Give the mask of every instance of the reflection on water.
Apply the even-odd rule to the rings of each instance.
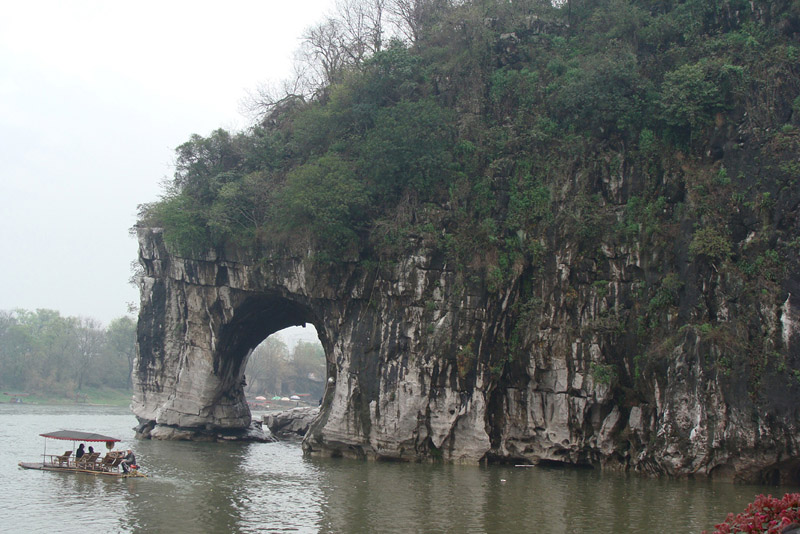
[[[729,511],[740,511],[759,492],[780,494],[797,488],[741,486],[705,481],[675,481],[606,474],[591,470],[575,469],[455,466],[304,459],[297,443],[254,444],[135,441],[132,429],[136,421],[127,410],[92,407],[44,407],[0,405],[0,478],[5,484],[0,496],[0,530],[12,532],[301,532],[340,533],[377,532],[522,532],[570,533],[699,532],[722,520]],[[149,478],[120,480],[96,476],[29,471],[16,467],[19,460],[37,461],[44,450],[39,433],[62,429],[73,429],[104,433],[124,439],[119,448],[132,447]],[[63,452],[65,442],[50,442],[50,452]]]

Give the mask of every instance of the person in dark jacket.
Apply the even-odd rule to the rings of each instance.
[[[136,466],[136,459],[131,449],[128,449],[126,454],[123,460],[120,465],[121,465],[124,472],[128,473],[131,466]]]
[[[85,453],[84,449],[84,445],[85,444],[81,443],[78,448],[76,452],[75,457],[76,459],[80,459],[84,454]]]

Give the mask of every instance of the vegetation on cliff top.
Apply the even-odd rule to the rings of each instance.
[[[167,241],[183,254],[229,243],[252,247],[304,237],[335,261],[355,255],[393,253],[411,236],[422,236],[459,258],[488,246],[507,259],[531,260],[532,245],[554,223],[590,243],[598,233],[617,232],[619,241],[637,238],[643,210],[647,210],[649,235],[664,230],[670,208],[689,199],[698,230],[688,252],[716,263],[728,259],[732,247],[727,208],[739,206],[767,219],[786,188],[792,188],[797,175],[790,156],[797,151],[799,2],[699,1],[625,1],[519,2],[428,0],[396,0],[392,12],[409,13],[401,32],[414,40],[375,38],[374,31],[389,32],[380,21],[356,34],[345,31],[346,13],[306,32],[307,62],[323,72],[319,79],[303,80],[305,91],[262,102],[263,121],[244,132],[215,131],[208,137],[195,136],[177,149],[177,170],[161,201],[143,207],[140,224],[163,226]],[[762,136],[787,155],[786,162],[776,157],[770,178],[734,175],[719,163],[713,138],[733,113],[748,114],[746,135]],[[717,174],[687,185],[692,191],[667,191],[660,182],[678,166]],[[640,174],[635,190],[616,197],[599,183],[630,173]],[[627,221],[608,229],[608,204],[629,203]],[[562,181],[582,180],[579,199],[561,198]],[[367,13],[385,3],[365,0],[355,4]]]
[[[787,273],[798,272],[798,215],[800,164],[800,3],[796,0],[574,0],[565,2],[473,0],[365,0],[343,4],[340,14],[308,30],[304,44],[310,78],[299,78],[288,93],[260,100],[260,121],[244,132],[213,131],[208,137],[195,136],[177,149],[177,169],[161,200],[142,208],[139,225],[163,227],[166,242],[179,254],[190,255],[226,245],[248,250],[254,258],[283,246],[309,245],[320,261],[388,262],[420,247],[440,254],[469,282],[480,279],[490,293],[514,287],[516,320],[505,334],[507,359],[486,361],[498,377],[530,341],[521,326],[535,320],[543,305],[535,282],[548,267],[548,254],[569,241],[572,265],[579,265],[560,298],[568,305],[589,292],[599,304],[586,336],[618,346],[619,360],[595,365],[612,386],[636,389],[639,378],[654,371],[680,340],[708,346],[708,363],[724,375],[743,367],[753,395],[766,373],[799,368],[782,349],[762,310],[776,308],[789,294]],[[641,275],[621,294],[606,265],[614,251],[639,251]]]

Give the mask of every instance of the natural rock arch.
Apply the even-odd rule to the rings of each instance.
[[[476,462],[485,456],[491,445],[485,422],[487,398],[481,377],[474,370],[464,374],[457,354],[485,323],[485,309],[470,296],[458,304],[458,312],[443,307],[435,315],[435,324],[428,326],[422,317],[430,312],[430,301],[444,302],[443,288],[453,285],[454,274],[434,259],[418,255],[387,268],[365,268],[356,262],[331,265],[313,261],[308,252],[279,251],[257,263],[230,250],[190,259],[168,253],[159,229],[140,229],[139,235],[142,275],[133,410],[140,422],[139,435],[163,439],[211,439],[253,436],[240,378],[250,350],[272,333],[289,326],[310,323],[315,326],[327,358],[327,385],[320,416],[305,438],[304,448],[310,453],[360,457],[414,459],[431,455],[446,459]],[[468,381],[475,393],[463,390]]]
[[[303,447],[308,454],[410,460],[555,462],[680,475],[717,476],[742,480],[795,480],[800,462],[796,404],[772,402],[774,412],[755,418],[753,401],[731,389],[714,369],[702,364],[711,348],[690,328],[680,332],[663,374],[653,376],[651,396],[631,405],[616,398],[614,390],[596,376],[614,352],[625,349],[610,337],[578,335],[571,324],[596,321],[601,313],[590,282],[572,277],[569,264],[555,252],[538,276],[542,323],[524,322],[513,311],[523,287],[515,284],[491,294],[481,279],[464,279],[435,252],[423,250],[389,265],[352,261],[333,264],[315,261],[309,250],[260,251],[258,262],[236,250],[225,250],[190,259],[168,253],[159,229],[139,229],[140,258],[143,268],[132,408],[140,422],[139,435],[165,439],[256,438],[240,380],[249,352],[270,334],[291,325],[314,324],[326,354],[328,380],[319,415],[304,438]],[[616,293],[629,293],[637,275],[635,258],[621,254],[607,259]],[[790,355],[797,351],[796,304],[789,297],[778,313]],[[508,339],[516,339],[521,347],[510,359]]]
[[[198,261],[168,256],[158,230],[143,234],[141,260],[146,272],[142,280],[142,309],[139,320],[136,361],[134,374],[136,381],[133,409],[140,421],[139,432],[142,436],[166,439],[259,439],[258,427],[252,425],[243,390],[247,361],[254,348],[272,334],[290,326],[319,325],[320,319],[304,297],[285,289],[252,290],[247,285],[234,287],[250,270],[237,262],[219,262],[211,258]],[[320,340],[325,347],[326,332],[318,327]]]
[[[219,331],[217,346],[218,355],[214,360],[215,364],[214,373],[223,376],[230,376],[241,383],[250,354],[259,344],[273,334],[291,326],[303,326],[315,323],[313,312],[304,306],[284,297],[266,294],[255,294],[245,298],[233,312],[231,321],[223,324]]]

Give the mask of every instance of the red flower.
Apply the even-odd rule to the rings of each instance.
[[[770,495],[764,496],[763,494],[756,496],[754,502],[748,505],[745,511],[736,515],[729,514],[724,522],[716,525],[713,534],[755,533],[760,534],[779,534],[784,527],[794,522],[800,523],[800,493],[786,493],[781,500]],[[708,534],[705,530],[703,534]]]

